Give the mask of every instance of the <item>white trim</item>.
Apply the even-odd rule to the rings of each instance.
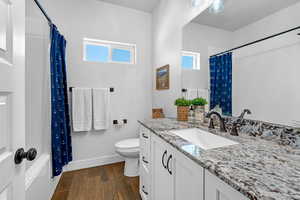
[[[14,65],[10,62],[0,57],[0,65],[2,63],[8,65],[8,66],[12,66]],[[0,48],[0,50],[1,50],[1,49]]]
[[[124,161],[124,159],[120,156],[116,154],[115,155],[107,156],[100,157],[83,160],[74,161],[70,163],[66,166],[64,167],[64,171],[70,171],[82,169],[88,168],[105,165]]]
[[[114,45],[129,46],[137,46],[134,44],[126,43],[111,41],[106,40],[102,40],[87,38],[83,38],[84,41],[89,42],[93,42],[97,44],[102,43],[100,44],[104,44],[106,43],[108,45],[114,44]]]

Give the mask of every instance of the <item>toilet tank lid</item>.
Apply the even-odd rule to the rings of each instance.
[[[117,142],[115,145],[117,148],[138,148],[140,145],[139,138],[136,138],[132,139],[128,139]]]

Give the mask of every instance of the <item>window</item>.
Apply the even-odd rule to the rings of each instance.
[[[95,62],[113,63],[134,64],[136,63],[136,45],[116,42],[98,40],[88,39],[84,38],[84,61]]]
[[[183,69],[189,69],[196,70],[200,70],[200,53],[187,51],[182,51],[181,61],[181,65]]]

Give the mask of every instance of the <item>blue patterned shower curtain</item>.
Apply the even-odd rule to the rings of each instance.
[[[51,133],[52,155],[53,176],[59,176],[62,172],[63,166],[69,163],[72,159],[72,152],[70,128],[70,121],[68,101],[67,92],[68,92],[67,87],[66,66],[65,57],[66,41],[64,37],[60,34],[55,25],[51,25],[51,47],[50,51],[51,73]]]
[[[231,116],[232,114],[232,53],[228,53],[220,56],[215,56],[210,58],[210,86],[211,90],[210,99],[210,109],[212,109],[216,106],[218,105],[221,107],[223,115]]]

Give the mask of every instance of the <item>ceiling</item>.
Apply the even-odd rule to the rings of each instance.
[[[160,0],[102,0],[102,1],[110,3],[115,4],[126,7],[132,8],[134,9],[143,11],[148,12],[152,12],[153,10]]]
[[[240,0],[225,0],[225,10],[221,13],[217,14],[213,14],[209,13],[208,9],[206,10],[193,20],[193,22],[218,28],[230,31],[234,31],[259,20],[278,11],[291,5],[300,2],[299,0]]]

